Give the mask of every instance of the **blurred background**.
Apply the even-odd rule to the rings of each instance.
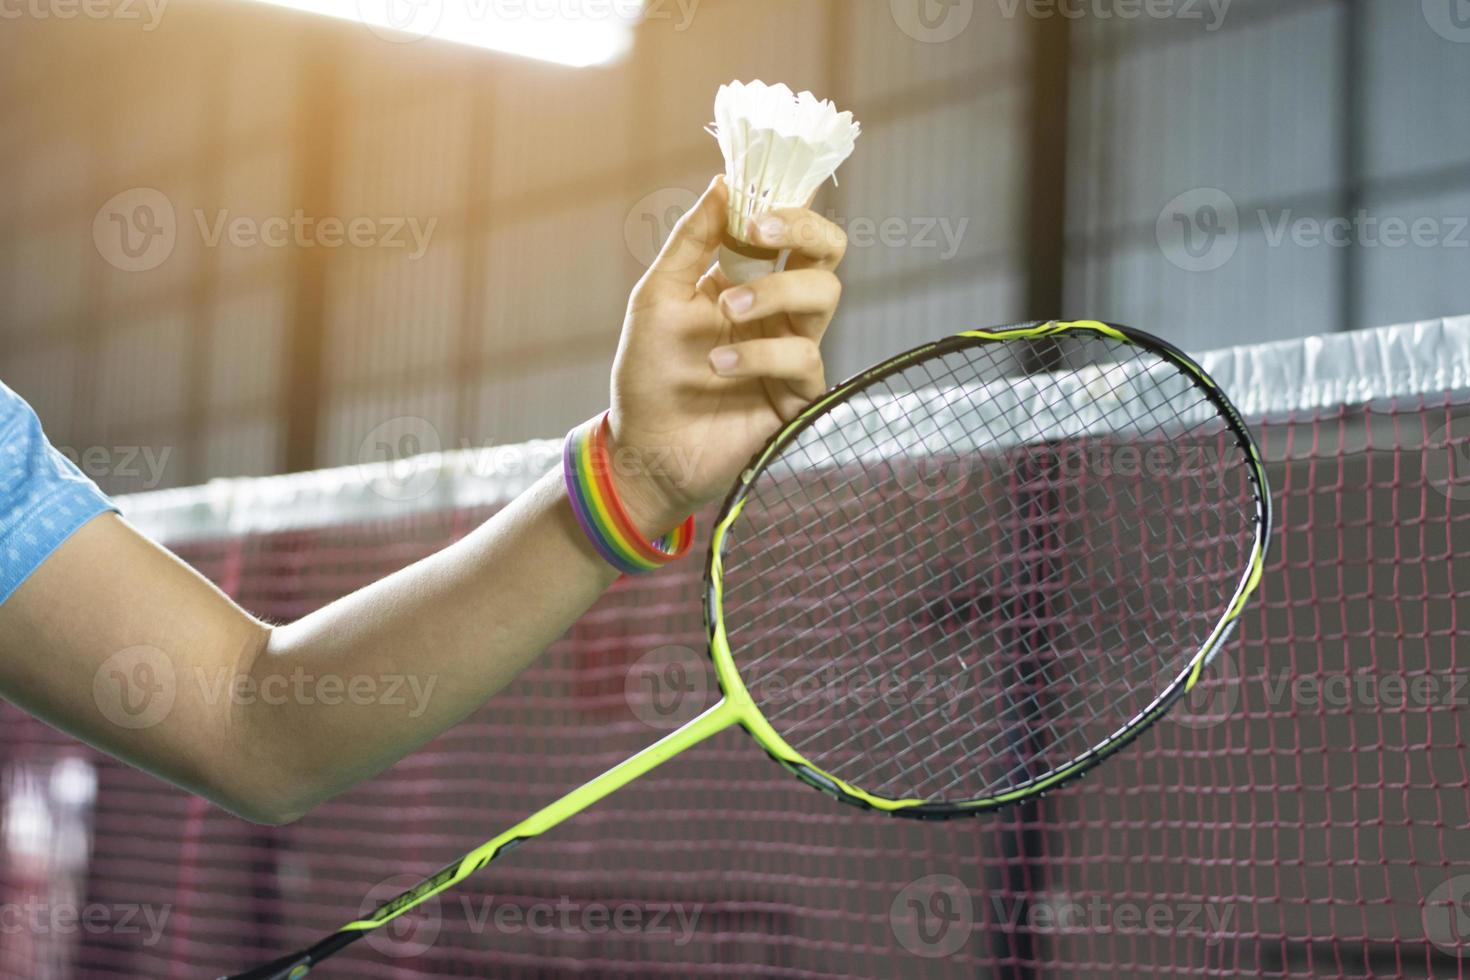
[[[1470,310],[1470,5],[1461,0],[656,0],[482,0],[513,23],[543,9],[583,17],[596,36],[549,35],[530,51],[594,65],[576,68],[423,37],[415,19],[444,9],[438,0],[407,7],[406,35],[263,4],[194,0],[16,0],[0,22],[0,377],[35,405],[52,437],[110,492],[125,492],[352,463],[376,454],[382,425],[407,418],[390,436],[410,452],[556,436],[606,403],[606,380],[627,294],[673,221],[721,164],[708,124],[717,85],[735,78],[790,82],[853,110],[865,128],[857,152],[816,206],[849,229],[845,306],[828,345],[832,380],[906,347],[961,328],[1060,315],[1129,322],[1195,350],[1440,316]]]
[[[837,806],[781,773],[734,731],[701,746],[349,954],[322,975],[391,980],[425,977],[1128,978],[1144,976],[1463,977],[1470,959],[1470,689],[1459,648],[1470,608],[1470,319],[1470,266],[1470,0],[290,0],[350,17],[223,0],[0,0],[0,378],[35,405],[53,440],[108,491],[123,494],[555,437],[601,408],[627,296],[674,222],[722,164],[707,125],[719,84],[761,77],[831,98],[863,122],[857,152],[815,204],[849,232],[843,308],[826,344],[832,381],[909,346],[965,328],[1062,315],[1128,322],[1196,352],[1296,337],[1316,340],[1209,361],[1250,418],[1269,464],[1280,520],[1262,595],[1187,706],[1074,788],[980,821],[892,822]],[[664,701],[697,711],[710,695],[697,562],[622,583],[489,707],[384,774],[288,828],[256,828],[82,746],[0,702],[0,976],[7,980],[214,976],[310,942],[672,728]],[[384,486],[370,467],[130,499],[127,513],[255,614],[286,623],[467,533],[518,490],[515,477],[461,453],[455,466]],[[1430,686],[1430,697],[1320,696],[1320,688],[1358,678]],[[508,929],[486,915],[570,910],[549,929]],[[631,911],[631,930],[590,932],[589,915]],[[33,917],[101,909],[96,929]],[[1160,911],[1159,928],[1118,927],[1115,915]],[[1414,320],[1417,326],[1352,338],[1321,336]],[[526,480],[548,459],[509,451]],[[480,48],[433,37],[454,29],[480,38]]]

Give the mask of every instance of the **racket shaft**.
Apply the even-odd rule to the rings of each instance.
[[[732,702],[723,700],[690,722],[512,827],[446,868],[386,903],[365,918],[350,923],[310,949],[226,979],[230,980],[300,980],[315,966],[370,931],[379,928],[455,886],[527,840],[554,827],[689,748],[742,720],[742,710]]]

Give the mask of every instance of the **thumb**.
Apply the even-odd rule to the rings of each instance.
[[[656,293],[686,297],[694,291],[703,274],[710,266],[726,227],[726,208],[728,193],[723,176],[717,176],[697,202],[677,223],[649,271],[646,282],[647,288]]]

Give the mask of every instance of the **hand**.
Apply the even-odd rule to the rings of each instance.
[[[819,344],[835,312],[842,289],[835,272],[846,250],[846,236],[836,225],[805,208],[777,210],[758,221],[760,246],[792,250],[786,269],[735,289],[712,263],[725,227],[727,192],[723,178],[716,178],[695,206],[679,221],[656,261],[632,292],[613,373],[610,445],[615,483],[633,521],[651,537],[661,534],[726,491],[753,454],[782,426],[827,389]]]

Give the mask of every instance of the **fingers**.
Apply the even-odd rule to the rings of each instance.
[[[713,349],[710,354],[710,366],[721,377],[736,379],[760,378],[785,382],[803,402],[816,398],[826,390],[824,367],[817,342],[805,337],[789,336],[757,339]]]
[[[697,286],[698,291],[702,293],[713,303],[718,303],[719,295],[733,286],[718,264],[713,264],[700,280]]]
[[[846,233],[836,224],[808,209],[776,209],[761,217],[755,224],[755,244],[776,249],[790,249],[791,253],[786,266],[787,270],[810,269],[834,270],[841,262],[847,249]]]
[[[832,271],[811,268],[773,274],[745,285],[724,290],[719,296],[719,307],[724,316],[736,323],[756,321],[778,314],[788,315],[797,331],[805,337],[818,341],[833,317],[841,296],[842,288],[840,281]]]
[[[678,221],[640,287],[653,298],[686,298],[692,294],[701,277],[710,266],[726,225],[726,205],[728,193],[722,176],[716,177],[695,205]]]

